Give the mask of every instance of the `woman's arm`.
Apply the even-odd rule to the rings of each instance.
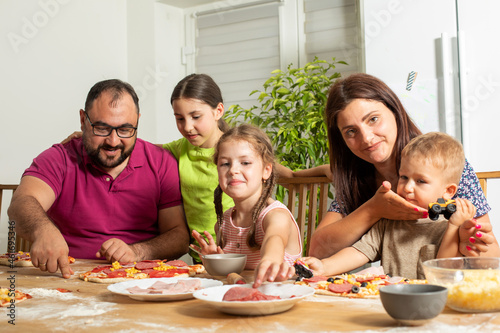
[[[382,186],[378,189],[374,196],[350,214],[344,217],[340,213],[332,212],[328,212],[312,236],[310,247],[310,255],[320,258],[325,258],[330,256],[344,248],[352,245],[376,223],[379,219],[384,218],[396,220],[410,220],[429,216],[426,209],[416,206],[406,201],[391,190],[391,186],[389,182],[384,182]]]
[[[340,213],[330,212],[326,214],[318,227],[312,235],[309,251],[310,255],[321,259],[326,258],[353,244],[363,236],[380,218],[370,214],[368,207],[361,207],[349,215],[343,218]]]

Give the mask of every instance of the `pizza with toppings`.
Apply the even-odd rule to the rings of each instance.
[[[0,265],[9,266],[14,265],[12,266],[19,267],[33,267],[31,257],[29,252],[25,252],[19,251],[20,252],[9,253],[5,253],[1,255],[0,256]],[[75,258],[68,256],[68,260],[70,264],[75,262]]]
[[[116,261],[109,265],[99,265],[90,271],[80,274],[80,279],[91,282],[108,284],[113,283],[122,282],[135,279],[156,278],[175,277],[191,277],[205,272],[204,266],[199,264],[195,265],[187,265],[184,261],[178,260],[167,261],[165,260],[146,260],[134,263],[127,263],[121,264]]]
[[[319,276],[305,277],[299,277],[295,283],[310,286],[314,288],[316,294],[341,297],[356,298],[379,298],[379,288],[382,286],[396,284],[424,284],[428,282],[425,280],[406,279],[402,277],[392,277],[383,273],[383,267],[372,267],[365,270],[352,274],[343,274],[330,277]]]
[[[32,298],[29,294],[21,292],[22,291],[10,289],[0,287],[0,306],[3,307],[7,307],[12,304],[16,304],[26,300]]]

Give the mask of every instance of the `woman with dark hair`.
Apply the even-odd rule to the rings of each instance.
[[[384,82],[370,75],[359,73],[337,81],[330,89],[325,113],[330,149],[330,165],[294,172],[295,176],[327,174],[333,181],[336,197],[311,239],[310,256],[325,258],[354,243],[380,219],[409,220],[427,217],[427,211],[406,201],[394,192],[399,176],[400,155],[402,150],[409,141],[421,133],[408,115],[398,97]],[[488,245],[497,242],[491,231],[491,225],[488,215],[490,208],[485,198],[477,178],[470,164],[466,161],[456,197],[469,199],[477,209],[476,218],[464,223],[460,230],[460,251],[463,255],[476,256],[482,252],[487,255]],[[385,181],[390,182],[392,188],[381,185]]]

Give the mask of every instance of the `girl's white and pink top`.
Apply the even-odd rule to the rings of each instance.
[[[234,207],[232,207],[225,211],[224,214],[222,229],[222,233],[226,243],[223,249],[225,253],[232,253],[247,254],[247,260],[245,269],[255,269],[261,258],[260,251],[250,249],[247,244],[247,235],[251,227],[238,227],[233,224],[232,219],[232,214]],[[301,250],[302,248],[302,242],[298,226],[292,214],[285,205],[278,201],[274,201],[274,202],[261,211],[256,224],[256,242],[261,245],[265,234],[263,227],[263,220],[267,213],[273,209],[286,209],[289,213],[297,230],[298,239]],[[284,261],[293,266],[295,260],[301,257],[302,252],[295,254],[289,254],[285,250]]]

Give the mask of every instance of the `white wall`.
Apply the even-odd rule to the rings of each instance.
[[[139,137],[157,143],[164,143],[179,138],[169,100],[172,89],[185,74],[185,68],[180,63],[180,48],[184,43],[183,10],[150,0],[0,0],[0,52],[2,59],[0,66],[0,99],[2,106],[0,113],[0,184],[18,184],[23,171],[40,152],[65,138],[80,127],[78,111],[83,108],[86,96],[92,85],[104,79],[117,78],[127,81],[135,87],[139,95],[142,116],[139,126]],[[5,247],[7,224],[6,209],[11,198],[3,199],[0,226],[0,253]]]

